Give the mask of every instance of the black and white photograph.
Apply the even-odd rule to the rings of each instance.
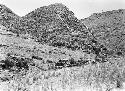
[[[125,0],[0,0],[0,91],[125,91]]]

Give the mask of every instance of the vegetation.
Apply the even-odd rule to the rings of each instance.
[[[71,76],[71,79],[76,79],[81,78],[88,84],[92,84],[93,80],[97,83],[112,84],[119,88],[120,88],[125,79],[124,67],[125,63],[124,54],[125,49],[124,46],[124,27],[125,29],[124,23],[123,10],[119,10],[94,14],[87,18],[81,21],[77,19],[74,15],[72,11],[71,11],[65,6],[61,4],[52,4],[52,5],[41,7],[31,12],[25,16],[20,17],[15,14],[9,9],[3,5],[1,5],[2,7],[0,10],[0,23],[4,26],[10,31],[17,34],[17,37],[20,37],[21,34],[29,34],[34,40],[40,44],[44,44],[48,45],[52,47],[64,48],[73,52],[77,50],[81,51],[87,54],[95,54],[95,60],[90,60],[82,58],[82,57],[76,60],[72,56],[68,59],[58,59],[56,62],[50,59],[46,59],[34,53],[31,58],[27,58],[15,56],[8,54],[5,60],[0,60],[0,69],[3,71],[7,70],[11,73],[16,73],[17,80],[20,80],[22,83],[18,83],[19,86],[18,91],[32,84],[36,82],[40,79],[40,83],[45,82],[48,84],[51,77],[55,77],[62,76],[62,82],[67,81],[71,82],[69,77]],[[24,69],[26,74],[22,80],[23,76],[19,73]],[[55,73],[57,70],[61,70],[60,74],[56,75],[54,73],[51,75],[50,71]],[[10,78],[4,77],[0,79],[3,81],[9,81]],[[71,69],[78,67],[78,72]],[[8,46],[0,44],[0,47],[8,47]],[[68,71],[65,69],[69,69]],[[69,74],[67,74],[68,72],[69,70]],[[45,52],[42,53],[46,54]],[[42,79],[41,74],[43,77]],[[51,55],[51,50],[50,53]],[[39,61],[37,62],[34,61]],[[22,84],[23,83],[23,87]]]
[[[62,48],[62,47],[73,50],[81,50],[89,54],[92,53],[96,55],[95,60],[100,63],[101,62],[106,62],[106,59],[110,56],[114,54],[119,56],[124,55],[124,39],[123,41],[124,35],[123,36],[124,31],[121,31],[124,29],[123,25],[122,21],[121,23],[122,15],[123,10],[114,11],[101,13],[97,14],[93,14],[93,15],[85,19],[80,21],[74,16],[73,12],[68,9],[67,7],[62,4],[53,4],[51,5],[38,8],[35,10],[26,15],[27,16],[20,17],[13,13],[13,12],[3,5],[2,4],[2,9],[1,13],[2,19],[0,20],[4,21],[0,23],[3,23],[1,24],[7,27],[9,31],[11,31],[15,33],[19,36],[23,33],[25,34],[29,34],[38,42],[42,44],[46,44],[52,46]],[[10,64],[10,66],[14,65],[15,64]],[[117,30],[121,30],[118,33]],[[118,36],[116,38],[115,34],[116,35]],[[117,40],[112,40],[112,39],[116,39]],[[117,25],[116,23],[115,21],[117,21]],[[99,20],[103,19],[102,20],[102,21]],[[112,21],[107,21],[110,20]]]
[[[28,70],[29,69],[29,65],[31,61],[30,59],[25,58],[21,58],[9,56],[7,56],[5,60],[1,60],[0,62],[1,62],[0,68],[3,70],[9,70],[11,73],[11,71],[15,71],[18,72],[22,69]]]
[[[122,55],[123,57],[124,53],[124,43],[125,45],[124,38],[124,31],[125,27],[124,20],[125,22],[124,17],[124,12],[123,14],[124,10],[122,9],[118,9],[120,10],[116,10],[99,13],[96,13],[85,19],[81,20],[81,22],[87,26],[90,30],[91,32],[97,40],[98,41],[105,46],[108,50],[112,50],[114,53],[114,55]]]

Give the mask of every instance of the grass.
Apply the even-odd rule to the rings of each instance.
[[[30,66],[28,71],[26,73],[24,70],[16,75],[14,77],[10,82],[9,85],[9,87],[15,89],[14,91],[54,91],[55,88],[57,91],[62,91],[58,89],[62,89],[65,91],[72,91],[73,89],[77,89],[81,88],[85,90],[86,91],[88,91],[84,89],[92,88],[97,90],[94,91],[101,91],[105,86],[105,89],[110,91],[110,90],[115,88],[120,89],[124,88],[123,87],[123,83],[125,82],[125,62],[124,58],[110,58],[112,59],[108,59],[108,61],[104,63],[92,64],[85,65],[87,66],[65,68],[57,70],[53,70],[43,71],[34,66]]]

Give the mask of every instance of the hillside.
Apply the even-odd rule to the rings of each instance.
[[[20,20],[20,17],[14,13],[14,12],[4,5],[0,4],[0,24],[6,27],[6,28],[8,28],[8,31],[10,28],[12,31],[14,24],[16,24],[16,22]],[[12,28],[12,29],[11,28]]]
[[[38,8],[30,13],[23,17],[23,19],[27,19],[28,20],[27,23],[28,25],[25,26],[29,29],[25,29],[30,31],[28,31],[38,42],[50,45],[50,46],[63,47],[74,49],[80,48],[80,43],[75,43],[78,41],[84,43],[86,40],[88,36],[87,34],[88,32],[85,28],[85,26],[81,24],[79,20],[74,16],[73,12],[68,9],[67,7],[62,4],[53,4],[51,5]]]
[[[0,11],[0,87],[1,91],[9,91],[7,90],[16,91],[111,91],[116,88],[118,89],[123,89],[125,81],[125,68],[124,45],[124,10],[122,9],[116,10],[99,13],[93,13],[90,17],[80,20],[75,17],[73,12],[69,10],[66,6],[60,3],[52,4],[51,5],[38,8],[33,11],[22,17],[18,16],[11,10],[4,5],[0,5],[1,6]]]
[[[19,17],[12,12],[8,14],[8,13],[4,13],[5,16],[9,17],[10,14],[10,18],[8,18],[6,21],[3,16],[2,18],[2,22],[1,22],[3,26],[7,27],[8,30],[14,33],[18,36],[21,34],[27,34],[31,35],[32,38],[41,43],[46,44],[52,46],[60,47],[64,47],[69,48],[74,50],[77,49],[81,48],[81,45],[85,43],[84,42],[88,41],[87,40],[88,36],[90,37],[90,35],[83,24],[75,17],[72,11],[71,11],[65,6],[63,4],[57,3],[58,4],[53,4],[51,5],[38,8],[35,10],[31,12],[23,17]],[[6,11],[5,9],[4,11]],[[80,42],[77,42],[78,41]]]
[[[123,54],[124,56],[125,44],[124,46],[125,42],[124,37],[125,30],[124,32],[125,28],[125,10],[123,9],[118,9],[120,10],[106,11],[108,12],[96,13],[92,14],[91,16],[80,21],[84,24],[91,30],[91,32],[99,42],[106,46],[108,49],[113,50],[116,54],[121,55]]]
[[[39,87],[40,85],[41,84],[45,85],[47,82],[47,84],[51,82],[57,82],[56,86],[57,86],[59,81],[61,80],[61,81],[65,80],[61,77],[65,74],[65,68],[68,72],[68,70],[72,70],[70,68],[73,70],[75,69],[74,67],[78,68],[78,69],[82,67],[83,65],[87,65],[89,62],[89,60],[94,60],[95,55],[93,54],[88,54],[83,52],[79,50],[73,51],[65,48],[61,48],[50,46],[49,46],[45,44],[44,45],[34,41],[34,40],[27,36],[22,35],[22,36],[19,37],[15,34],[9,31],[7,31],[6,27],[5,27],[1,25],[0,28],[0,61],[0,87],[2,91],[3,91],[6,89],[11,89],[15,91],[19,89],[22,89],[19,91],[23,91],[25,89],[32,89],[33,85],[32,87],[33,83],[36,86],[36,82],[38,85],[38,79],[40,78],[42,82],[43,83],[39,83]],[[32,84],[32,82],[29,82],[29,76],[32,76],[31,79],[34,78],[33,79],[37,78]],[[58,89],[64,85],[64,83],[63,83],[59,85],[60,87],[57,87],[54,89]],[[21,84],[21,86],[18,86],[16,89],[16,83],[17,85]],[[43,86],[43,90],[47,88]],[[52,79],[54,78],[58,79],[56,80]],[[40,75],[44,77],[41,78]],[[65,84],[66,85],[68,86],[68,84]],[[36,76],[33,75],[36,74]],[[50,86],[48,85],[47,85],[45,86]],[[17,81],[20,80],[19,82]],[[39,71],[39,75],[38,73]]]

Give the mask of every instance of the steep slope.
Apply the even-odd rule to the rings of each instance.
[[[18,71],[21,69],[26,67],[26,71],[27,70],[29,66],[27,65],[33,65],[41,69],[42,70],[56,70],[61,68],[77,66],[87,65],[90,59],[94,61],[95,54],[88,54],[83,52],[79,50],[74,51],[66,49],[67,48],[61,48],[50,46],[49,46],[45,44],[44,45],[34,41],[34,40],[29,37],[26,36],[24,36],[28,38],[21,37],[17,37],[16,34],[13,33],[6,30],[7,29],[3,26],[1,26],[0,33],[0,69],[4,70],[8,70],[14,72],[17,70]],[[13,67],[18,67],[15,69],[13,69]],[[21,64],[20,62],[25,62]],[[22,66],[24,65],[25,67]]]
[[[8,37],[6,34],[3,38],[1,35],[1,45],[4,45],[8,46],[7,48],[4,46],[6,48],[3,48],[4,52],[2,55],[6,55],[8,57],[7,55],[10,54],[19,56],[19,60],[21,60],[20,57],[28,58],[31,62],[32,58],[40,60],[49,60],[47,55],[46,54],[47,58],[39,57],[45,55],[46,52],[41,54],[42,51],[38,51],[39,49],[43,50],[45,50],[38,47],[37,49],[37,45],[45,45],[43,48],[47,49],[49,47],[45,47],[47,46],[51,46],[61,48],[69,48],[66,50],[70,49],[75,51],[70,51],[74,53],[77,51],[81,51],[84,55],[83,51],[87,52],[86,55],[95,55],[97,60],[97,57],[98,55],[102,62],[106,56],[107,55],[99,55],[102,53],[104,54],[105,53],[100,51],[104,48],[102,45],[98,44],[95,43],[96,46],[93,46],[93,42],[97,42],[93,40],[93,37],[87,29],[74,15],[71,11],[69,11],[67,7],[62,4],[53,4],[51,5],[42,7],[35,10],[25,16],[21,18],[20,17],[16,17],[16,19],[12,19],[13,23],[8,21],[11,21],[11,19],[6,21],[8,22],[10,22],[4,26],[6,27],[5,31],[8,30],[11,32],[13,32],[15,35],[11,37]],[[83,59],[85,58],[81,57],[77,59],[75,59],[78,55],[74,57],[70,57],[68,56],[68,59],[64,60],[61,58],[60,57],[62,56],[65,58],[67,58],[67,55],[65,56],[64,56],[61,54],[60,53],[61,56],[57,55],[57,57],[58,58],[54,58],[56,60],[53,62],[52,60],[51,62],[59,66],[64,67],[65,65],[68,66],[80,66],[89,62],[89,60],[86,60],[86,58],[84,63]],[[6,25],[11,24],[13,25],[8,28]],[[4,10],[4,8],[2,9],[6,12],[6,6]],[[12,15],[12,18],[14,14],[11,12],[12,13],[10,16]],[[16,34],[20,35],[17,38]],[[56,64],[55,61],[60,62]],[[67,62],[71,62],[68,65],[67,64]],[[9,57],[9,59],[10,61],[10,58],[14,58],[13,57]],[[50,19],[51,19],[51,21],[47,20]],[[79,62],[74,62],[74,61],[78,61]],[[52,57],[56,57],[56,56],[52,56]],[[5,13],[6,14],[8,15],[8,13]],[[101,47],[101,49],[100,50],[100,45]],[[95,61],[90,61],[92,62],[94,62]],[[34,51],[37,50],[37,52]],[[68,54],[68,55],[72,55],[70,54]],[[52,58],[50,58],[50,59],[54,59]],[[35,42],[34,40],[35,37]],[[89,41],[92,40],[94,41]],[[57,49],[60,50],[62,49]],[[106,51],[108,50],[103,50]],[[97,49],[96,47],[97,45]]]
[[[114,49],[121,47],[123,48],[124,44],[124,36],[121,34],[124,34],[124,10],[118,10],[110,11],[92,15],[88,18],[82,20],[78,20],[74,15],[67,7],[62,4],[53,4],[51,5],[42,7],[35,10],[23,17],[20,17],[15,14],[9,9],[5,6],[1,4],[0,25],[0,89],[3,91],[7,91],[12,89],[12,91],[39,91],[37,90],[44,91],[86,91],[86,89],[91,91],[109,91],[114,88],[121,88],[125,80],[125,57],[117,57],[109,56],[111,50],[118,51]],[[116,37],[121,38],[122,41],[118,41],[120,40]],[[97,59],[101,57],[103,59]]]
[[[29,20],[31,19],[35,21],[33,22],[37,25],[36,28],[42,27],[41,32],[43,28],[44,29],[46,25],[46,29],[44,30],[51,31],[55,29],[62,28],[64,26],[68,28],[78,27],[73,25],[73,24],[77,24],[78,20],[74,15],[75,14],[71,11],[69,11],[69,9],[65,6],[63,4],[58,3],[54,4],[51,5],[38,8],[35,10],[31,12],[22,18],[29,19]],[[49,30],[50,29],[52,30]]]
[[[76,18],[72,12],[67,9],[65,5],[59,4],[51,4],[53,5],[46,6],[39,8],[25,16],[21,18],[15,15],[13,12],[3,5],[2,8],[1,14],[8,15],[9,15],[10,12],[10,17],[15,17],[13,18],[8,18],[5,22],[3,17],[0,19],[6,23],[2,23],[1,30],[1,39],[0,43],[1,47],[1,59],[3,64],[5,61],[5,63],[2,67],[5,69],[11,69],[6,66],[6,64],[10,59],[13,64],[7,66],[11,67],[13,65],[17,66],[14,62],[14,60],[16,60],[20,62],[22,60],[28,60],[32,62],[34,62],[33,58],[34,59],[40,61],[41,59],[41,63],[37,65],[42,66],[40,65],[44,63],[42,62],[45,61],[45,65],[47,65],[46,61],[49,61],[52,65],[56,65],[57,66],[53,69],[60,67],[59,68],[76,66],[80,66],[89,62],[89,59],[85,59],[84,57],[84,53],[80,50],[75,50],[83,47],[84,50],[84,42],[88,41],[88,31],[86,30],[84,25],[80,23],[80,21]],[[86,57],[87,56],[93,55],[94,58],[94,54],[88,53],[90,54],[85,53]],[[31,27],[32,23],[37,25],[33,28]],[[56,53],[52,54],[50,53],[54,53],[51,51],[55,51],[56,49]],[[53,20],[51,21],[46,20],[49,18]],[[37,42],[34,41],[34,37],[36,38]],[[48,27],[44,29],[43,30],[44,27]],[[15,36],[18,34],[20,36]],[[56,48],[54,49],[50,50],[52,49],[50,48]],[[70,52],[66,53],[70,50]],[[42,50],[46,49],[45,50],[45,51]],[[34,22],[31,21],[33,20]],[[28,27],[29,29],[26,28]],[[64,49],[67,48],[69,49]],[[60,51],[62,52],[57,52]]]
[[[96,13],[85,19],[81,20],[83,24],[84,24],[88,27],[91,32],[99,42],[106,46],[108,49],[113,50],[116,54],[121,55],[123,54],[124,56],[125,48],[125,39],[124,41],[125,35],[124,37],[125,29],[125,10],[123,9],[118,9],[120,10],[116,10],[99,13]]]
[[[13,13],[13,12],[3,5],[3,8],[1,12],[1,21],[2,25],[4,26],[10,31],[18,35],[18,36],[22,34],[28,34],[33,38],[40,43],[47,44],[51,46],[62,47],[64,47],[72,49],[78,49],[82,48],[83,44],[88,40],[88,36],[90,37],[88,32],[83,24],[75,17],[73,12],[68,9],[65,5],[58,3],[54,4],[51,4],[51,5],[38,8],[30,13],[23,17],[20,17]],[[4,12],[3,14],[2,12],[3,10]],[[11,12],[8,12],[9,11]]]
[[[14,30],[13,29],[15,28],[13,28],[14,24],[18,23],[18,22],[20,19],[20,17],[14,13],[14,12],[4,5],[0,4],[0,24],[1,24],[7,28],[9,28],[7,29],[12,31],[13,30],[14,33]]]
[[[51,80],[51,82],[60,81],[61,79],[63,82],[62,76],[66,73],[63,73],[63,69],[68,69],[74,67],[78,67],[78,68],[88,64],[89,60],[94,60],[95,55],[91,54],[87,54],[81,51],[80,50],[76,51],[69,50],[65,48],[61,48],[50,46],[49,46],[45,44],[44,45],[34,41],[34,40],[27,36],[22,35],[24,36],[17,37],[16,34],[6,30],[8,29],[0,24],[0,87],[1,91],[5,91],[5,89],[12,89],[12,91],[14,91],[20,89],[32,89],[33,85],[32,87],[30,84],[34,84],[35,87],[36,84],[34,83],[38,83],[38,80],[35,80],[35,78],[33,83],[28,82],[30,77],[28,76],[32,76],[31,79],[34,78],[34,73],[38,76],[42,75],[41,76],[43,80],[38,79],[43,82],[39,84],[39,86],[43,84],[49,83],[51,78],[53,79],[55,77],[59,80]],[[57,86],[55,89],[59,89]],[[56,76],[52,75],[53,74],[57,75]],[[18,86],[16,87],[15,85],[17,84]],[[19,84],[23,84],[21,85],[19,87]],[[58,82],[54,84],[58,85],[57,84]],[[42,90],[45,89],[44,87]],[[40,74],[37,73],[39,72]],[[26,84],[25,86],[23,85]]]
[[[24,28],[27,28],[27,32],[29,33],[37,39],[37,41],[41,43],[45,43],[52,46],[63,47],[65,47],[75,49],[79,47],[80,47],[80,43],[75,43],[77,42],[75,41],[84,42],[88,36],[87,33],[88,32],[85,28],[85,26],[81,24],[79,20],[75,17],[72,11],[68,11],[70,10],[65,6],[62,4],[56,3],[58,4],[54,4],[47,6],[41,7],[35,10],[23,17],[24,20],[28,20],[27,23],[29,25],[24,26]],[[23,22],[22,23],[25,25]],[[82,41],[79,41],[80,40]]]
[[[56,47],[61,48],[65,48],[73,50],[81,50],[85,52],[96,54],[99,58],[104,59],[107,54],[108,53],[106,48],[102,45],[100,45],[97,41],[93,39],[93,36],[83,23],[82,23],[74,16],[73,12],[68,9],[65,5],[58,3],[54,4],[52,4],[48,6],[41,7],[31,12],[25,16],[23,17],[17,17],[11,20],[12,19],[5,21],[8,23],[2,23],[2,25],[6,26],[8,30],[18,35],[19,37],[24,36],[28,36],[41,44],[45,44],[47,45]],[[104,54],[105,55],[100,55],[100,54]],[[12,16],[10,17],[13,17],[13,15],[11,14]],[[3,21],[5,20],[3,19],[2,19]],[[103,49],[103,53],[102,51]],[[7,27],[8,26],[10,27]]]

